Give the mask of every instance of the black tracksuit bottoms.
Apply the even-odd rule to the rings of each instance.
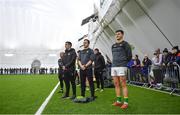
[[[75,77],[74,72],[70,71],[66,71],[65,73],[64,71],[64,78],[66,89],[65,96],[69,96],[70,86],[71,83],[73,95],[76,96],[76,90]]]
[[[100,88],[100,82],[101,84],[101,89],[104,89],[104,84],[103,71],[101,70],[102,71],[99,70],[95,70],[94,72],[96,80],[97,86],[97,88]]]
[[[86,77],[88,80],[89,84],[91,93],[91,97],[94,97],[94,88],[93,75],[92,68],[84,70],[80,70],[80,74],[81,86],[81,96],[85,97],[86,83]]]
[[[60,84],[60,88],[63,89],[64,86],[63,81],[63,74],[58,73],[58,76]]]

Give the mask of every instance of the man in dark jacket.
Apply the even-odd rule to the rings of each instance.
[[[58,67],[59,65],[58,72],[58,76],[60,84],[60,88],[61,88],[59,92],[62,93],[63,93],[63,86],[64,88],[63,81],[64,72],[63,69],[63,61],[62,61],[64,56],[64,52],[61,52],[60,55],[60,59],[58,61]]]
[[[64,67],[63,65],[64,75],[64,77],[66,89],[65,95],[61,98],[68,98],[69,96],[70,84],[70,82],[72,86],[73,96],[70,98],[73,99],[76,97],[76,92],[75,77],[75,70],[76,56],[77,58],[76,52],[74,48],[70,48],[72,47],[72,43],[68,41],[65,44],[65,52],[63,60]]]
[[[94,49],[95,58],[94,63],[94,72],[96,80],[97,85],[97,89],[95,91],[99,90],[100,86],[100,82],[101,84],[101,88],[100,92],[102,92],[104,89],[104,85],[103,70],[104,70],[106,66],[105,67],[105,62],[104,58],[99,51],[99,49],[95,48],[97,49]]]
[[[171,60],[171,55],[167,48],[166,47],[163,51],[162,62],[163,66],[167,66],[168,64]]]

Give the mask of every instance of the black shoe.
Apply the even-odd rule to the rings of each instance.
[[[65,96],[67,95],[60,97],[64,99],[70,98],[68,97],[70,96]]]
[[[69,98],[72,99],[72,100],[76,98],[76,96],[74,95],[71,97]]]

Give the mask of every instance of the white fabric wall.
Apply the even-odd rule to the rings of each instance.
[[[171,51],[172,46],[179,45],[180,45],[180,22],[179,24],[180,16],[180,4],[179,0],[119,0],[115,0],[116,4],[111,6],[106,14],[102,20],[100,20],[101,26],[102,29],[103,27],[103,32],[98,34],[98,39],[94,47],[98,47],[102,50],[103,54],[107,54],[111,56],[110,51],[111,46],[114,42],[114,32],[118,29],[123,29],[125,32],[125,40],[135,47],[135,50],[133,50],[133,53],[138,55],[142,58],[145,53],[150,55],[150,59],[153,55],[153,53],[155,49],[160,48],[162,52],[163,48],[167,48]],[[122,9],[121,10],[117,12],[118,9]]]

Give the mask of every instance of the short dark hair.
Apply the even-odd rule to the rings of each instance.
[[[116,34],[117,32],[121,32],[124,36],[124,31],[122,30],[116,30]]]
[[[99,52],[99,49],[97,48],[93,49]]]
[[[90,44],[90,41],[87,39],[85,39],[83,40],[88,42],[88,44]]]
[[[72,46],[72,43],[69,41],[64,42],[68,44],[71,46]]]

